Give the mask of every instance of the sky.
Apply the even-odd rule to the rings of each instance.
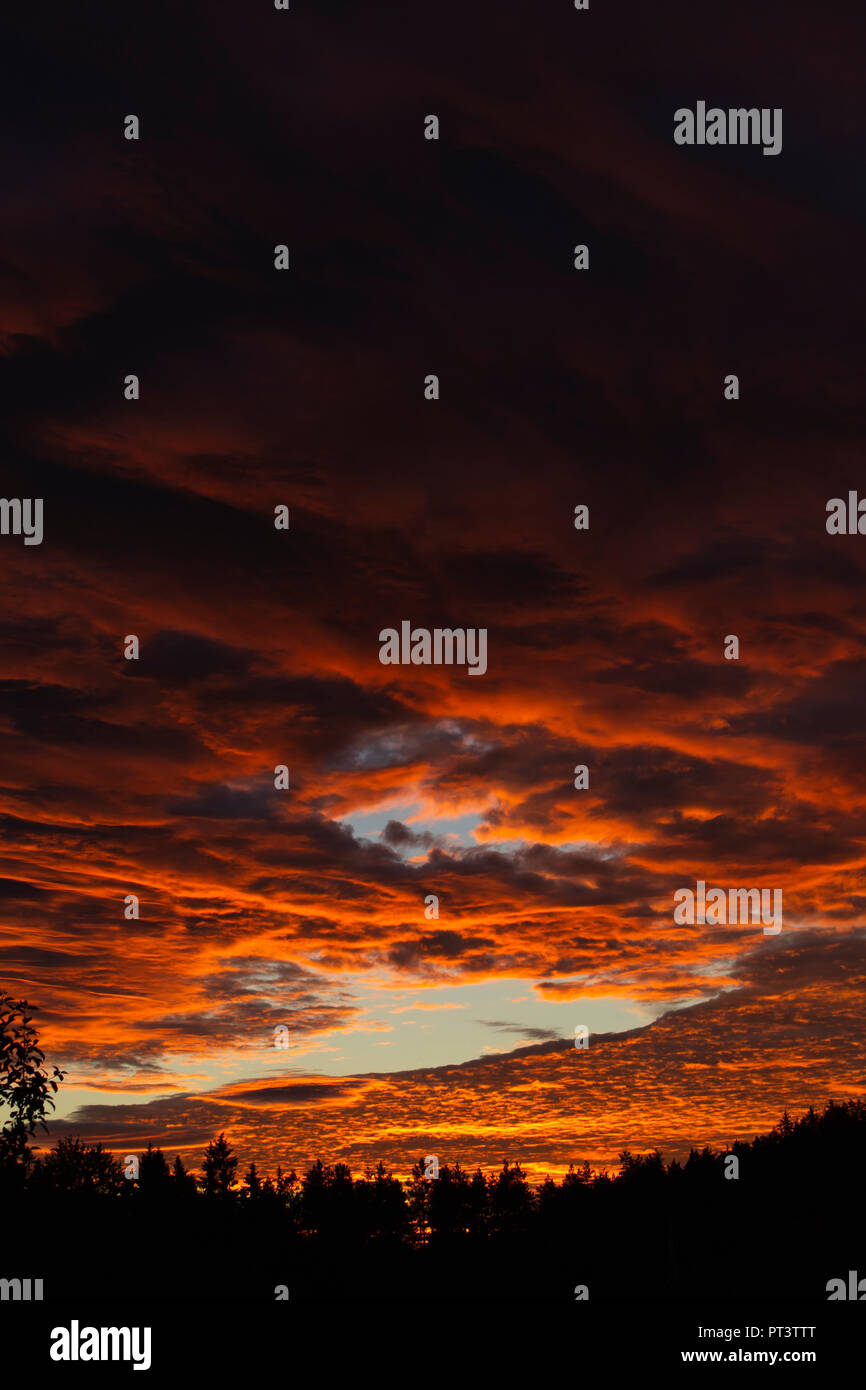
[[[421,1153],[484,1167],[517,1158],[535,1175],[659,1146],[668,1155],[749,1138],[789,1111],[863,1095],[866,816],[864,536],[826,533],[827,500],[863,490],[864,237],[862,15],[806,5],[732,6],[699,24],[693,6],[437,5],[434,10],[328,3],[282,11],[185,2],[136,14],[104,4],[15,17],[7,103],[16,123],[0,230],[5,496],[44,498],[43,544],[1,536],[0,988],[34,1003],[48,1060],[67,1069],[53,1129],[127,1150],[151,1141],[192,1158],[222,1128],[247,1160],[299,1168],[316,1157],[407,1170]],[[674,145],[674,110],[700,101],[783,109],[783,152]],[[487,629],[487,669],[381,664],[379,632],[412,626]],[[782,890],[783,926],[675,924],[674,893],[697,884]],[[139,114],[140,140],[123,139],[126,114]],[[140,376],[140,400],[124,399],[126,374]],[[290,247],[290,270],[274,269],[275,245]],[[574,270],[574,245],[589,247],[589,270]],[[440,117],[439,141],[423,138],[428,113]],[[726,374],[738,374],[740,399],[724,399]],[[439,376],[440,399],[424,399],[427,374]]]

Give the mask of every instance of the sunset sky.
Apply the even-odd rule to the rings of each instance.
[[[44,498],[44,543],[3,535],[0,988],[35,1002],[48,1061],[68,1069],[53,1128],[129,1150],[150,1141],[192,1158],[223,1128],[246,1159],[299,1168],[314,1157],[407,1170],[420,1154],[486,1166],[517,1158],[536,1175],[657,1145],[667,1154],[752,1136],[790,1110],[866,1095],[866,761],[866,537],[826,534],[826,502],[866,486],[864,460],[863,89],[859,57],[866,17],[830,18],[808,43],[813,5],[783,6],[798,45],[781,48],[774,7],[725,6],[713,45],[694,25],[692,3],[651,6],[496,5],[243,7],[221,0],[136,15],[108,3],[15,19],[19,60],[7,79],[18,139],[6,165],[2,247],[3,496]],[[784,109],[784,149],[675,147],[672,113],[697,101]],[[401,624],[487,629],[489,669],[381,665],[379,632]],[[673,893],[696,884],[783,890],[784,927],[674,925]],[[140,115],[141,140],[122,138],[126,113]],[[141,400],[124,400],[126,374],[140,375]],[[739,374],[740,400],[723,399],[725,374]],[[123,920],[125,895],[140,897],[140,921]],[[440,116],[440,141],[423,139],[426,114]],[[575,244],[589,245],[590,270],[573,269]],[[290,271],[274,270],[277,243],[290,246]],[[574,765],[589,766],[590,790],[574,790]],[[441,399],[424,400],[426,374],[439,375]],[[123,659],[127,634],[140,637],[140,660]],[[276,765],[290,767],[290,790],[274,790]],[[726,635],[739,636],[740,660],[724,660]],[[276,505],[290,507],[290,530],[274,529]],[[589,506],[589,530],[573,528],[576,505]]]

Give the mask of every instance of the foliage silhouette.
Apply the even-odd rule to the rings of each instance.
[[[404,1184],[381,1162],[356,1178],[345,1164],[314,1162],[300,1180],[294,1171],[264,1175],[251,1163],[242,1182],[236,1181],[237,1158],[223,1132],[207,1145],[196,1181],[177,1156],[171,1168],[161,1150],[150,1145],[140,1154],[138,1179],[124,1178],[121,1161],[102,1147],[63,1136],[51,1151],[20,1159],[16,1176],[7,1164],[0,1175],[0,1201],[16,1186],[17,1201],[6,1203],[9,1244],[52,1250],[45,1273],[58,1297],[64,1289],[112,1298],[111,1261],[124,1263],[124,1292],[144,1297],[270,1299],[277,1284],[290,1285],[293,1299],[306,1298],[570,1298],[575,1284],[588,1284],[591,1298],[796,1298],[824,1300],[827,1281],[863,1264],[863,1221],[858,1185],[866,1154],[866,1103],[851,1100],[793,1119],[785,1114],[773,1130],[724,1152],[693,1148],[685,1162],[665,1162],[660,1153],[620,1153],[618,1172],[594,1172],[586,1162],[533,1187],[519,1164],[506,1159],[497,1173],[468,1172],[458,1163],[441,1162],[437,1179],[424,1178],[424,1158],[418,1158]],[[740,1178],[725,1177],[725,1160],[731,1153],[739,1159]]]
[[[29,1160],[28,1140],[40,1126],[47,1131],[46,1113],[54,1108],[53,1096],[65,1074],[55,1066],[51,1078],[42,1065],[44,1058],[32,1020],[35,1009],[25,1000],[16,1000],[3,991],[0,995],[0,1111],[7,1111],[0,1133],[0,1168],[11,1163],[13,1172]]]
[[[239,1160],[233,1153],[224,1133],[220,1133],[217,1138],[208,1145],[202,1164],[202,1175],[199,1181],[203,1193],[209,1197],[227,1198],[231,1193]]]
[[[0,996],[0,1032],[3,1038],[2,1096],[10,1111],[0,1176],[6,1250],[41,1250],[48,1297],[271,1300],[277,1285],[289,1285],[292,1299],[572,1299],[575,1285],[587,1284],[591,1299],[791,1298],[825,1301],[827,1281],[866,1266],[860,1180],[866,1158],[866,1101],[831,1102],[794,1120],[786,1111],[772,1131],[722,1152],[693,1148],[685,1162],[622,1150],[616,1173],[573,1163],[562,1179],[530,1185],[520,1164],[506,1158],[497,1173],[467,1172],[458,1161],[441,1161],[437,1178],[425,1178],[425,1161],[419,1156],[404,1184],[381,1161],[356,1179],[346,1164],[315,1162],[300,1179],[294,1170],[263,1174],[253,1162],[239,1183],[238,1160],[224,1132],[207,1145],[196,1177],[177,1154],[172,1165],[152,1143],[139,1155],[138,1177],[126,1177],[120,1155],[64,1135],[49,1152],[33,1152],[26,1141],[44,1118],[57,1083],[47,1076],[26,1003]],[[739,1177],[729,1176],[731,1155],[738,1159]],[[113,1271],[123,1267],[121,1289]]]

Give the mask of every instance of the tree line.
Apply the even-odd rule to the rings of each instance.
[[[403,1182],[380,1161],[356,1177],[345,1163],[313,1162],[301,1176],[293,1170],[263,1173],[251,1162],[244,1172],[225,1132],[208,1142],[196,1172],[155,1146],[121,1160],[102,1145],[64,1136],[47,1152],[36,1152],[32,1140],[44,1129],[62,1073],[48,1074],[27,1009],[0,994],[0,1102],[6,1115],[0,1136],[0,1190],[5,1222],[4,1252],[36,1250],[57,1293],[85,1285],[94,1297],[116,1297],[118,1267],[126,1294],[135,1289],[141,1297],[271,1298],[275,1288],[291,1288],[301,1298],[412,1298],[495,1298],[513,1296],[545,1298],[823,1298],[827,1281],[858,1267],[866,1277],[866,1233],[860,1192],[866,1152],[866,1102],[837,1100],[792,1119],[787,1112],[769,1132],[721,1151],[693,1148],[685,1161],[621,1151],[614,1172],[574,1162],[560,1181],[530,1182],[520,1163],[506,1157],[497,1172],[468,1171],[457,1161],[440,1163],[434,1178],[420,1155]],[[42,1268],[0,1271],[42,1277]]]

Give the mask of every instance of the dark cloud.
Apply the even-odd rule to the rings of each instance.
[[[388,961],[397,967],[417,969],[426,962],[445,961],[455,961],[469,953],[493,946],[494,942],[489,938],[468,936],[449,930],[441,930],[421,937],[416,940],[397,941],[388,952]]]
[[[562,1042],[562,1034],[555,1030],[520,1025],[503,1021],[477,1020],[481,1025],[506,1033],[522,1036],[533,1042]]]
[[[265,1105],[303,1105],[331,1101],[339,1097],[350,1096],[359,1083],[353,1079],[344,1079],[339,1081],[305,1082],[272,1085],[231,1091],[232,1102]]]
[[[436,838],[428,832],[415,833],[400,821],[389,820],[381,834],[381,839],[390,847],[394,849],[423,848],[428,849],[436,842]]]
[[[172,631],[159,631],[143,643],[138,661],[128,663],[126,674],[180,684],[205,680],[214,676],[234,676],[247,670],[253,654],[192,632]]]

